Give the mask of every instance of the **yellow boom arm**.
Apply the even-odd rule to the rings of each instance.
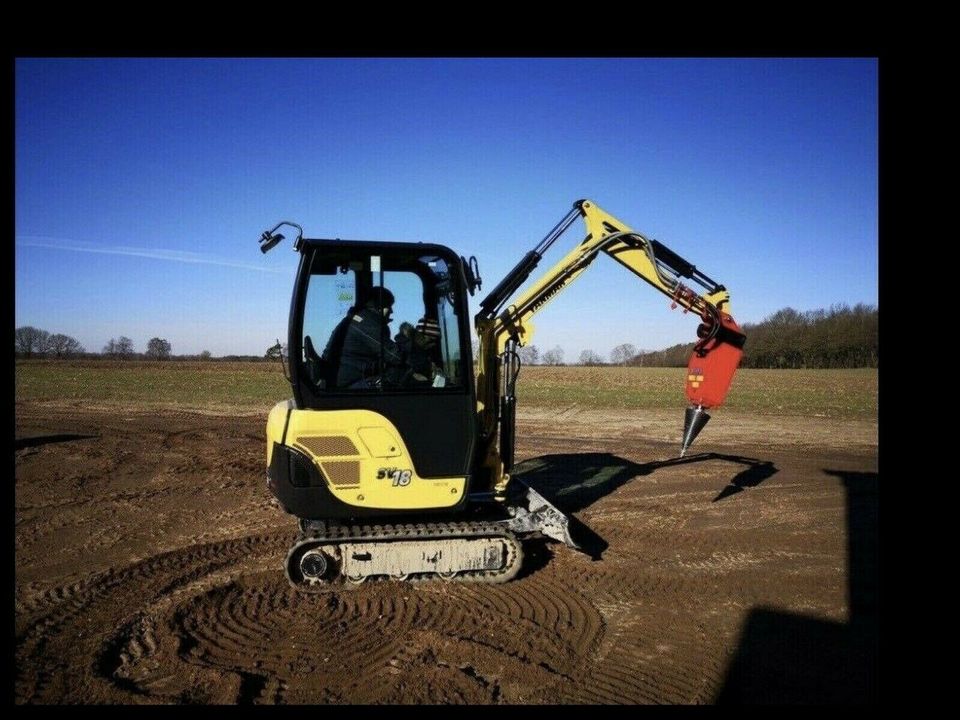
[[[515,348],[530,344],[534,331],[531,318],[578,277],[602,251],[685,309],[693,311],[703,318],[705,333],[712,333],[711,337],[701,336],[701,346],[724,330],[720,311],[729,318],[729,292],[659,242],[646,238],[587,199],[574,203],[574,208],[553,230],[482,303],[482,310],[475,319],[480,345],[477,379],[478,409],[482,440],[489,443],[486,463],[496,478],[512,465],[512,428],[501,428],[501,446],[498,453],[493,441],[499,421],[513,423],[512,407],[498,409],[498,400],[512,396],[517,366]],[[544,252],[578,217],[582,217],[586,227],[586,237],[507,307],[503,304],[529,275]],[[698,292],[680,282],[681,277],[689,278],[702,287],[703,292]],[[503,448],[506,439],[510,448]]]

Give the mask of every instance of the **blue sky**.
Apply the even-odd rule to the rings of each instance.
[[[840,303],[878,303],[878,71],[875,59],[19,59],[15,74],[16,198],[16,322],[74,336],[89,350],[99,351],[110,338],[127,335],[141,352],[154,335],[170,340],[174,353],[261,354],[277,337],[284,338],[297,256],[287,241],[265,256],[256,243],[261,231],[286,218],[302,225],[308,237],[437,242],[478,258],[486,292],[567,213],[575,199],[588,198],[641,233],[656,238],[729,289],[735,319],[754,323],[786,305],[803,311]],[[652,350],[695,339],[696,322],[608,258],[602,258],[535,318],[538,348],[562,347],[569,362],[587,348],[604,355],[621,342]],[[545,270],[582,237],[578,224],[552,248],[539,269]]]

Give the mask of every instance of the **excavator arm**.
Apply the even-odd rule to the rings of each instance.
[[[588,200],[580,200],[534,250],[530,251],[482,302],[474,323],[480,340],[477,392],[481,439],[487,455],[484,462],[494,477],[502,478],[496,490],[499,495],[505,490],[513,460],[513,443],[515,420],[515,384],[520,365],[516,349],[531,342],[534,330],[531,318],[583,273],[602,252],[670,298],[673,306],[696,313],[701,319],[697,342],[688,364],[686,391],[692,407],[687,409],[682,455],[709,418],[704,409],[722,404],[740,359],[745,336],[730,315],[730,300],[728,291],[657,240],[648,239]],[[546,251],[573,223],[580,216],[586,225],[586,237],[508,306],[507,301],[529,277]],[[681,278],[691,281],[699,290],[685,284]],[[499,449],[494,441],[499,427]]]

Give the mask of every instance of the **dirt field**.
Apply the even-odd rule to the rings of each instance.
[[[295,532],[294,519],[278,510],[264,484],[264,415],[224,416],[195,412],[97,410],[88,403],[20,401],[16,407],[16,698],[18,703],[661,703],[865,701],[876,697],[877,429],[875,420],[773,417],[718,410],[686,460],[676,462],[683,411],[580,410],[578,406],[522,410],[518,430],[518,475],[576,518],[574,533],[594,557],[543,541],[526,541],[527,566],[516,581],[500,586],[436,583],[365,585],[320,597],[297,595],[283,578],[282,561]]]

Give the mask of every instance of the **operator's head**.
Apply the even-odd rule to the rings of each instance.
[[[372,309],[379,311],[389,322],[394,302],[394,296],[387,288],[376,287],[371,290],[365,305]]]

